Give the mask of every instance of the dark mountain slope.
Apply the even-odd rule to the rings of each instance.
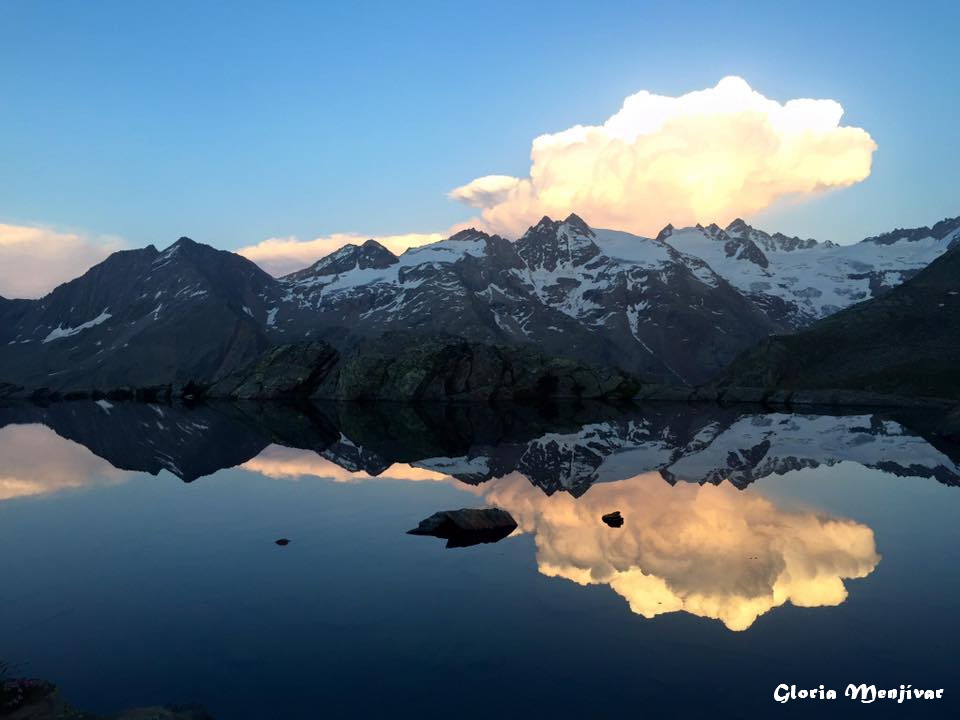
[[[789,336],[772,337],[736,360],[726,374],[722,384],[726,386],[764,388],[769,390],[844,389],[899,395],[913,395],[960,399],[960,247],[955,246],[909,280],[881,297],[855,305],[815,324],[808,330]]]
[[[98,388],[137,387],[202,380],[250,359],[269,345],[261,318],[265,317],[263,295],[278,283],[245,258],[182,238],[162,253],[152,247],[115,253],[80,277],[59,287],[44,298],[17,307],[9,322],[3,322],[0,378],[10,378],[27,387],[66,391],[80,391]]]

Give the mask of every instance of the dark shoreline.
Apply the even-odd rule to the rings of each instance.
[[[842,416],[861,413],[866,410],[879,411],[904,420],[912,427],[924,433],[954,443],[960,443],[960,402],[945,398],[900,396],[849,390],[819,390],[773,391],[756,388],[737,388],[652,386],[639,392],[633,398],[596,398],[571,395],[557,395],[529,398],[461,398],[403,400],[393,399],[351,399],[297,396],[287,396],[246,399],[209,395],[203,388],[189,385],[176,390],[172,387],[83,391],[65,393],[38,391],[30,393],[0,394],[0,405],[23,404],[43,407],[63,403],[99,401],[191,407],[239,404],[267,407],[285,407],[310,414],[312,409],[325,407],[362,410],[393,407],[415,411],[419,409],[466,408],[517,411],[536,414],[575,413],[591,408],[618,411],[638,410],[647,405],[688,405],[692,407],[715,407],[733,410],[740,408],[757,410],[764,414],[785,412],[802,414]]]

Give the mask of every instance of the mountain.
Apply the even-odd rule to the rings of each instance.
[[[949,248],[960,243],[960,217],[941,221],[933,227],[896,231],[844,246],[759,231],[738,218],[724,229],[714,225],[678,229],[668,226],[657,236],[659,240],[688,255],[697,257],[759,307],[771,321],[791,329],[803,328],[857,302],[881,296],[916,273]],[[620,252],[631,258],[636,244],[621,238],[610,246],[610,253]]]
[[[794,335],[772,337],[739,358],[724,376],[721,385],[738,388],[763,388],[766,392],[833,389],[854,390],[904,396],[921,396],[960,399],[960,284],[960,244],[954,239],[952,248],[904,283],[880,297],[863,302],[833,315]]]
[[[263,292],[276,286],[276,280],[245,258],[182,238],[161,253],[153,247],[115,253],[80,277],[65,284],[38,301],[20,301],[14,313],[0,308],[4,321],[0,328],[0,377],[31,388],[44,387],[66,390],[178,384],[209,377],[250,359],[270,345],[263,322],[255,318],[265,316]]]
[[[715,377],[741,352],[771,335],[800,329],[860,300],[882,296],[960,241],[960,218],[942,221],[931,228],[897,230],[847,247],[762,232],[737,219],[727,227],[665,228],[655,239],[590,227],[575,214],[561,222],[545,217],[515,242],[473,229],[397,255],[373,240],[343,247],[302,270],[277,280],[244,258],[182,238],[162,252],[153,247],[120,252],[39,300],[0,300],[0,392],[8,394],[18,387],[68,394],[127,387],[144,388],[205,386],[246,365],[270,347],[324,339],[342,353],[353,353],[391,332],[410,337],[459,336],[470,344],[529,347],[546,357],[563,357],[593,366],[618,367],[649,382],[697,386]]]
[[[567,356],[598,365],[617,365],[629,371],[685,383],[702,381],[722,368],[739,350],[779,327],[705,264],[655,240],[637,239],[645,248],[643,259],[613,259],[602,252],[596,233],[574,214],[562,222],[544,218],[515,242],[474,230],[465,230],[441,242],[408,250],[398,257],[372,241],[361,247],[347,246],[305,270],[281,279],[287,293],[272,319],[284,337],[307,335],[331,338],[346,333],[369,338],[390,330],[458,334],[472,341],[499,344],[534,344],[545,354]]]

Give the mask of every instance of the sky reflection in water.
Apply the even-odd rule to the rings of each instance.
[[[180,629],[205,636],[210,657],[193,669],[210,687],[187,691],[181,673],[137,675],[138,661],[126,660],[131,705],[154,699],[202,701],[230,717],[254,717],[255,702],[245,696],[242,712],[205,662],[230,664],[239,625],[283,635],[275,605],[299,598],[284,612],[301,623],[360,628],[376,614],[390,619],[393,635],[453,631],[431,599],[436,592],[469,603],[482,596],[489,607],[474,607],[462,630],[475,633],[486,612],[510,625],[547,603],[560,618],[578,606],[596,623],[672,643],[684,637],[722,649],[720,636],[672,624],[627,626],[631,612],[662,624],[666,615],[708,619],[730,637],[753,637],[740,662],[754,671],[740,683],[759,684],[766,672],[760,616],[774,615],[781,640],[805,625],[837,627],[830,615],[853,594],[855,617],[892,619],[883,607],[903,592],[904,558],[928,538],[937,545],[950,544],[946,521],[960,477],[954,451],[914,431],[907,419],[879,414],[848,416],[763,415],[662,406],[641,411],[564,411],[551,417],[421,413],[392,419],[323,408],[307,417],[287,409],[114,406],[110,411],[80,403],[66,408],[0,407],[0,539],[13,548],[41,524],[7,570],[9,582],[0,592],[0,611],[10,614],[0,640],[36,673],[50,676],[96,709],[111,710],[124,693],[98,691],[86,663],[68,661],[59,642],[75,643],[92,622],[115,648],[168,613]],[[433,511],[467,506],[505,508],[520,524],[513,536],[494,545],[452,550],[402,533]],[[349,670],[349,658],[335,670],[291,647],[263,650],[264,638],[249,636],[243,655],[270,679],[269,662],[298,662],[304,671],[333,675]],[[957,582],[922,561],[911,601],[920,613]],[[163,601],[161,587],[183,588],[194,601],[219,608],[212,616]],[[384,649],[382,636],[357,629],[354,642],[378,644],[384,658],[417,664],[404,650]],[[543,615],[507,642],[545,644],[536,624],[549,622]],[[571,635],[558,654],[586,652],[592,641]],[[309,716],[308,707],[290,690],[289,717]],[[625,526],[611,529],[599,517],[618,509]],[[536,605],[501,607],[515,592]],[[593,586],[621,604],[623,611],[587,591]],[[924,508],[927,526],[918,529],[911,508]],[[179,653],[175,632],[158,653]],[[271,546],[281,534],[294,540],[288,549]],[[897,648],[905,661],[924,646]],[[680,649],[670,662],[697,663]],[[649,676],[665,684],[668,663]],[[478,662],[488,651],[481,642],[471,651]],[[117,619],[115,632],[101,621],[106,614]],[[818,607],[809,622],[796,612]],[[609,642],[604,652],[625,661]],[[912,614],[896,622],[924,622]],[[445,643],[427,652],[448,652]]]

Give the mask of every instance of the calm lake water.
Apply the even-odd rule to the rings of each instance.
[[[846,416],[775,414],[700,406],[519,408],[290,408],[250,405],[181,407],[79,402],[0,407],[0,657],[28,675],[52,680],[75,706],[97,713],[159,703],[202,703],[215,718],[444,717],[876,716],[956,716],[960,708],[960,672],[956,657],[960,579],[960,452],[920,435],[909,416],[866,412]],[[404,534],[437,510],[496,506],[510,511],[520,528],[497,543],[448,550],[442,540]],[[855,703],[841,697],[848,683],[946,689],[941,701]],[[840,700],[773,701],[779,683],[837,689]],[[619,509],[624,527],[609,528],[599,516]]]

